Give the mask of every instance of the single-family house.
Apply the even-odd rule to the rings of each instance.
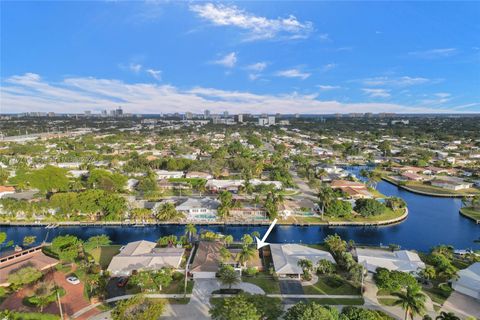
[[[189,198],[184,201],[180,204],[176,206],[176,210],[185,214],[188,220],[216,220],[217,210],[220,204],[218,200],[211,198],[206,197],[204,198]]]
[[[480,300],[480,262],[476,262],[467,268],[462,270],[458,271],[457,276],[458,274],[458,279],[453,281],[452,288],[456,291],[474,298]]]
[[[412,251],[403,250],[395,251],[390,251],[378,249],[361,248],[357,248],[356,252],[358,263],[362,264],[369,272],[375,273],[377,268],[385,268],[391,271],[395,270],[405,272],[416,272],[425,268],[425,264],[421,260],[418,254]]]
[[[359,182],[344,180],[333,180],[331,183],[331,188],[335,189],[339,189],[350,197],[354,199],[365,198],[373,198],[373,196],[368,190],[368,189],[365,184]]]
[[[461,179],[449,177],[443,177],[441,178],[436,178],[434,179],[430,182],[432,186],[439,187],[444,189],[456,191],[470,188],[474,185]]]
[[[134,271],[157,270],[167,267],[177,269],[180,267],[185,250],[182,248],[171,247],[163,248],[157,248],[157,243],[149,241],[142,240],[129,243],[121,249],[120,253],[113,257],[107,269],[112,276],[130,276]]]
[[[213,176],[212,175],[208,173],[195,171],[190,171],[192,172],[187,172],[185,176],[187,178],[199,178],[208,180],[213,178]]]
[[[272,258],[275,272],[280,278],[291,277],[300,279],[302,272],[303,274],[302,268],[298,266],[298,262],[303,259],[309,259],[315,266],[320,260],[324,259],[329,261],[335,263],[333,256],[329,252],[312,248],[307,246],[296,244],[272,244],[269,245],[270,250],[270,254]],[[268,254],[264,249],[264,255]]]
[[[206,186],[207,189],[212,192],[219,192],[223,191],[238,192],[238,190],[243,184],[243,180],[224,180],[212,179],[207,181]]]
[[[154,172],[156,173],[158,179],[163,180],[173,178],[183,178],[184,174],[183,171],[172,171],[162,170],[158,170]]]

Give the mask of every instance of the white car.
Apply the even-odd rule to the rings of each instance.
[[[70,276],[66,278],[67,282],[68,282],[74,285],[80,284],[80,280],[76,277],[74,276]]]

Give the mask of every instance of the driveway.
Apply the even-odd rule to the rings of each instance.
[[[443,306],[442,310],[449,311],[467,316],[472,316],[480,320],[480,301],[466,295],[457,292],[453,292],[450,296],[445,302]]]
[[[281,294],[298,294],[302,295],[304,294],[303,287],[300,280],[294,279],[280,279],[279,282],[280,290]],[[306,299],[300,298],[285,298],[284,300],[283,298],[283,303],[288,304],[294,304],[301,301],[306,301]]]
[[[122,287],[118,287],[117,284],[119,278],[113,277],[115,278],[111,278],[107,284],[106,288],[107,294],[107,299],[116,297],[126,295],[126,286]]]

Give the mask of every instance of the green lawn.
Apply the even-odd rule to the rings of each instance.
[[[254,284],[261,288],[265,291],[266,294],[271,293],[273,294],[280,293],[280,289],[279,285],[278,280],[276,280],[271,276],[267,274],[263,273],[260,273],[253,277],[245,276],[242,277],[242,281],[245,282]]]
[[[98,248],[93,249],[89,252],[92,256],[96,263],[99,263],[104,271],[108,266],[113,257],[114,256],[119,253],[119,248],[120,250],[121,245],[110,245],[108,246],[102,246]]]
[[[162,289],[161,293],[168,294],[183,294],[184,292],[184,279],[177,281],[172,281],[170,285],[169,286]],[[194,282],[195,281],[191,280],[187,282],[187,294],[188,294],[192,293]]]
[[[424,293],[425,293],[430,297],[433,302],[442,305],[450,295],[452,291],[451,288],[449,291],[443,290],[436,286],[432,288],[423,288]]]
[[[363,305],[364,303],[364,299],[362,298],[341,298],[337,299],[331,298],[307,298],[308,301],[315,302],[319,304],[326,305]]]
[[[299,223],[316,223],[339,222],[377,222],[386,221],[400,217],[404,214],[404,209],[399,209],[394,211],[388,208],[383,214],[368,217],[364,217],[359,215],[349,218],[341,217],[330,217],[324,216],[324,220],[321,219],[321,217],[303,217],[295,216]]]
[[[383,298],[379,297],[378,300],[381,305],[390,306],[394,306],[394,302],[396,301],[396,298]]]
[[[473,188],[465,189],[456,191],[452,190],[448,190],[443,188],[429,185],[422,182],[416,182],[410,181],[405,184],[406,188],[407,187],[417,191],[430,193],[434,194],[445,195],[461,195],[476,194],[480,194],[480,190]]]
[[[476,221],[480,220],[480,211],[479,209],[475,209],[471,207],[465,207],[460,209],[461,213],[466,216]]]
[[[360,295],[360,289],[355,287],[345,280],[339,277],[329,276],[320,276],[318,282],[311,286],[307,286],[303,287],[305,294],[317,294],[346,295]]]

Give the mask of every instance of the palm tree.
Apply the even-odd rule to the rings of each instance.
[[[408,286],[406,291],[391,293],[398,298],[394,303],[396,305],[400,305],[405,311],[405,320],[407,320],[409,314],[412,320],[413,320],[415,315],[420,314],[425,310],[425,306],[426,298],[425,294],[422,293],[419,286]]]
[[[197,234],[197,230],[193,224],[187,224],[185,228],[185,235],[188,235],[189,240],[190,244],[192,241],[192,237]]]
[[[321,210],[321,217],[323,221],[324,216],[325,208],[327,208],[331,203],[334,199],[334,194],[333,190],[330,187],[324,186],[319,189],[318,195],[319,201],[321,204],[322,209]]]
[[[256,250],[255,248],[246,246],[248,247],[244,247],[238,254],[236,260],[241,263],[243,267],[246,267],[246,263],[255,256],[256,252]]]
[[[232,241],[234,240],[232,235],[228,235],[224,237],[224,242],[227,247],[234,242]]]
[[[453,313],[451,312],[447,312],[443,311],[434,319],[439,320],[460,320],[460,318]]]
[[[303,270],[304,278],[308,280],[310,277],[311,270],[312,272],[313,270],[313,264],[311,260],[306,259],[302,259],[297,262],[297,263],[302,269]]]
[[[219,274],[220,282],[224,285],[228,285],[230,290],[232,286],[232,285],[236,284],[240,282],[239,276],[232,266],[228,265],[223,265],[220,269],[218,273]]]

